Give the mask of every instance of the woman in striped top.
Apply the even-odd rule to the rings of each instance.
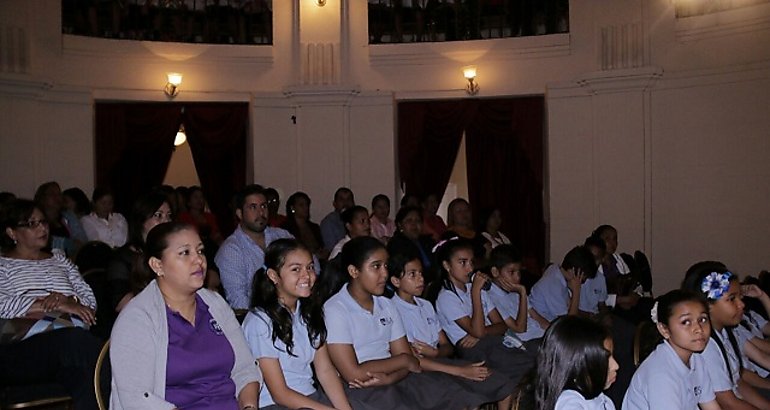
[[[2,250],[0,257],[0,320],[4,333],[15,330],[8,343],[0,344],[0,385],[49,382],[58,381],[67,388],[75,401],[76,408],[95,408],[95,399],[90,380],[101,343],[83,328],[94,324],[96,303],[92,290],[83,280],[74,264],[59,251],[52,254],[46,250],[49,233],[47,222],[41,210],[30,200],[16,200],[3,208],[0,217],[0,243]],[[28,331],[18,332],[22,323],[35,323]]]

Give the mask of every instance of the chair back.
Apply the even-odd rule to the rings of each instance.
[[[98,356],[95,368],[93,381],[97,403],[99,410],[108,410],[109,406],[109,401],[111,389],[111,369],[109,357],[109,352],[110,340],[107,340],[103,346]]]
[[[96,320],[96,324],[91,327],[91,333],[99,337],[103,340],[107,340],[110,336],[112,327],[118,314],[111,309],[110,289],[107,278],[107,271],[103,268],[95,268],[82,272],[83,279],[91,288],[97,303]]]
[[[649,320],[644,320],[637,325],[634,338],[633,347],[633,354],[634,366],[637,367],[643,362],[646,357],[654,351],[660,339],[656,324]]]
[[[105,243],[100,241],[89,241],[82,246],[78,251],[74,259],[81,273],[93,269],[106,269],[113,253],[113,249]]]
[[[652,292],[653,284],[653,280],[651,272],[651,268],[650,263],[646,255],[642,251],[638,250],[634,254],[634,260],[637,266],[638,270],[638,279],[642,287],[645,292]]]

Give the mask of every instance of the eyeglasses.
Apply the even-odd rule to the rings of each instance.
[[[34,229],[41,225],[45,227],[47,227],[49,224],[47,220],[42,219],[40,220],[31,220],[24,222],[18,222],[17,227],[21,228],[25,228]]]

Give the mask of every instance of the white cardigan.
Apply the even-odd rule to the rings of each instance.
[[[165,303],[156,281],[154,279],[146,288],[129,302],[118,317],[111,334],[110,358],[112,367],[112,391],[110,401],[110,409],[116,410],[127,409],[175,409],[175,405],[165,400],[168,341],[168,327]],[[235,354],[235,363],[230,375],[236,386],[236,397],[247,384],[253,382],[262,382],[261,373],[246,342],[240,326],[230,306],[216,293],[202,288],[197,292],[208,306],[212,317],[219,323]]]

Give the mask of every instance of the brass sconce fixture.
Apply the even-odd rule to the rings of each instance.
[[[177,73],[171,72],[167,74],[167,82],[164,88],[164,92],[167,96],[167,97],[171,99],[177,96],[179,92],[179,88],[178,88],[182,81],[182,73]]]
[[[472,66],[467,66],[463,68],[463,74],[466,79],[468,83],[466,87],[466,93],[469,95],[476,95],[479,91],[480,88],[478,83],[475,81],[477,69],[476,65],[470,65]]]

